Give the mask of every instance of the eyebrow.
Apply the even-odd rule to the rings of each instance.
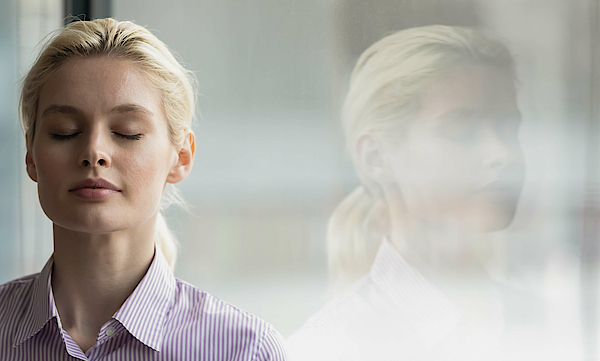
[[[74,107],[66,105],[58,105],[54,104],[47,107],[42,114],[41,117],[44,117],[50,114],[56,114],[54,113],[63,114],[80,114],[83,112],[82,111]]]
[[[473,117],[477,115],[478,115],[477,112],[472,109],[466,108],[458,108],[451,110],[442,114],[435,118],[440,120],[449,119],[447,120],[452,119],[468,117]]]
[[[67,105],[62,105],[52,104],[45,109],[41,116],[42,117],[52,114],[83,114],[83,111],[75,107]],[[124,104],[112,108],[110,112],[119,114],[123,113],[132,112],[139,112],[148,114],[153,116],[153,112],[146,108],[142,106],[135,104]]]
[[[448,120],[466,118],[471,118],[480,116],[484,116],[486,115],[472,109],[466,108],[456,108],[440,115],[436,118],[444,121],[444,119]],[[506,119],[511,118],[517,120],[521,120],[521,114],[519,110],[514,111],[510,111],[504,112],[498,115],[496,118],[501,119]]]
[[[134,112],[138,112],[145,113],[149,115],[153,115],[153,112],[146,108],[140,105],[136,104],[124,104],[114,107],[111,111],[111,113],[121,113]]]

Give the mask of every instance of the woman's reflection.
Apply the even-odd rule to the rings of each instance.
[[[504,330],[504,312],[501,291],[487,276],[482,260],[490,253],[482,234],[506,228],[513,220],[524,178],[524,157],[517,138],[521,119],[516,97],[513,59],[504,45],[472,29],[443,26],[428,26],[401,31],[377,41],[361,55],[354,69],[343,111],[343,125],[347,144],[362,184],[338,206],[331,218],[328,231],[329,264],[333,293],[343,291],[290,338],[291,353],[299,360],[342,360],[489,358]],[[366,274],[349,287],[349,283]]]

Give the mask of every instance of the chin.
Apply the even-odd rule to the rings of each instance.
[[[516,213],[517,199],[504,199],[498,202],[488,202],[472,210],[469,213],[473,215],[471,218],[471,227],[476,231],[484,233],[500,231],[508,227],[512,222]]]
[[[87,219],[83,219],[62,219],[56,221],[52,220],[54,224],[63,228],[76,232],[96,234],[110,233],[130,228],[122,220],[118,222],[104,219],[98,219],[95,221],[91,221]]]
[[[69,212],[65,212],[64,209],[47,209],[43,207],[45,213],[54,225],[76,232],[89,233],[108,233],[130,228],[127,220],[112,212],[93,212],[81,210],[72,210]]]
[[[513,215],[499,215],[493,218],[494,219],[489,219],[485,220],[479,224],[478,231],[485,233],[500,231],[506,229],[511,224],[514,217],[514,212]]]

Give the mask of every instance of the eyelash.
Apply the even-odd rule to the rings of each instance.
[[[121,134],[119,133],[114,133],[118,136],[129,140],[137,140],[141,139],[142,134],[128,135]]]
[[[65,140],[73,138],[79,134],[80,133],[74,133],[72,134],[65,135],[59,134],[53,134],[50,136],[54,139],[59,140]],[[142,136],[142,134],[127,135],[118,133],[113,133],[116,135],[122,138],[129,140],[140,140]]]
[[[80,133],[75,133],[67,135],[57,134],[51,134],[51,136],[53,139],[60,140],[64,140],[69,139],[75,137],[75,136]]]

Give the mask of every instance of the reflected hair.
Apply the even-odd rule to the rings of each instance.
[[[327,231],[328,264],[331,296],[339,293],[357,279],[367,273],[371,266],[389,222],[386,203],[379,185],[367,177],[361,168],[357,158],[356,145],[360,137],[368,133],[378,142],[391,147],[398,144],[411,120],[419,110],[421,97],[437,80],[462,67],[481,65],[493,66],[507,72],[508,76],[515,80],[514,63],[510,52],[502,42],[489,38],[479,31],[471,28],[434,25],[399,31],[376,42],[361,54],[352,72],[348,91],[342,110],[342,124],[347,146],[362,184],[341,202],[330,218]]]
[[[161,101],[168,122],[169,138],[175,146],[182,145],[191,128],[195,112],[196,87],[197,81],[195,75],[181,64],[162,41],[145,28],[130,21],[119,21],[109,18],[90,21],[76,21],[57,31],[44,45],[34,64],[24,78],[20,98],[20,120],[29,147],[33,143],[36,127],[36,114],[42,87],[58,70],[67,60],[94,57],[110,57],[130,62],[150,80],[155,88],[160,92]],[[155,243],[159,246],[173,270],[176,262],[178,243],[168,227],[162,211],[167,204],[176,203],[184,205],[183,200],[173,185],[167,184],[156,223]]]

